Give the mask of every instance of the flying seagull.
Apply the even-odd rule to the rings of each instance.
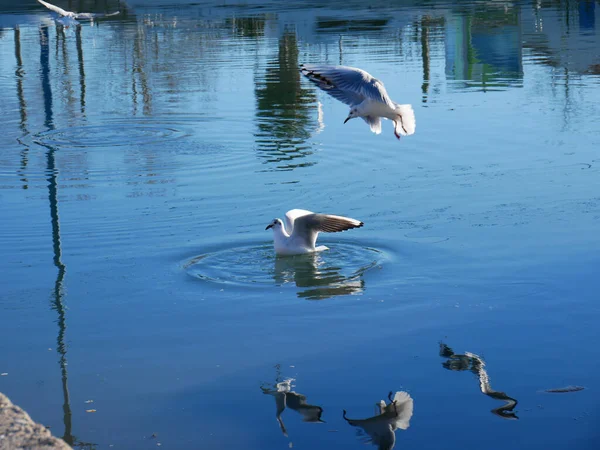
[[[71,19],[80,20],[93,20],[98,18],[114,16],[119,14],[119,11],[113,13],[107,14],[83,13],[77,13],[69,11],[64,10],[57,6],[51,4],[42,0],[36,0],[41,4],[50,10],[58,14],[63,17]]]
[[[391,100],[382,82],[363,70],[346,66],[334,66],[305,64],[300,67],[301,73],[327,93],[338,100],[350,106],[350,112],[344,123],[353,118],[359,117],[369,124],[371,131],[377,134],[381,134],[381,118],[392,120],[394,124],[394,134],[399,140],[401,136],[412,135],[415,131],[416,124],[414,112],[410,104],[399,105]]]
[[[340,216],[324,214],[317,214],[310,211],[298,209],[294,209],[287,212],[285,216],[285,226],[282,220],[278,218],[273,220],[265,229],[273,229],[274,243],[275,252],[279,255],[294,255],[321,251],[329,249],[324,246],[315,247],[317,237],[319,232],[339,232],[354,228],[358,228],[364,226],[363,222],[350,218]]]

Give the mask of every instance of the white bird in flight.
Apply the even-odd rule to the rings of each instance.
[[[394,134],[399,140],[401,136],[412,135],[415,131],[416,124],[414,112],[410,104],[399,105],[391,100],[382,82],[361,69],[345,66],[337,66],[305,64],[300,67],[301,73],[323,90],[338,100],[350,106],[350,112],[344,123],[353,118],[360,117],[370,126],[371,131],[377,134],[381,134],[381,118],[392,120],[394,124]]]
[[[49,3],[42,0],[36,0],[41,4],[50,10],[58,14],[63,17],[71,19],[80,20],[93,20],[97,18],[114,16],[119,14],[119,11],[113,13],[107,14],[83,13],[77,13],[69,11],[64,10],[59,7]]]
[[[315,247],[317,237],[319,232],[339,232],[354,228],[362,227],[364,223],[354,219],[340,216],[314,213],[310,211],[298,209],[294,209],[287,212],[285,216],[285,226],[281,219],[277,218],[272,221],[265,229],[273,229],[274,245],[275,250],[278,255],[294,255],[321,251],[329,249],[325,246]]]

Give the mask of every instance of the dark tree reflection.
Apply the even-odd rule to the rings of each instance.
[[[233,17],[225,20],[226,25],[231,28],[232,32],[236,38],[259,38],[264,35],[265,23],[265,16],[254,16],[252,17]]]
[[[299,70],[297,35],[292,30],[286,30],[280,38],[278,48],[278,58],[268,62],[264,78],[257,78],[255,91],[257,102],[256,115],[258,130],[255,136],[260,157],[265,159],[266,163],[274,164],[274,170],[291,170],[297,167],[310,165],[314,163],[296,161],[312,154],[311,147],[305,144],[310,135],[310,129],[316,127],[316,119],[315,95],[310,89],[302,87]]]

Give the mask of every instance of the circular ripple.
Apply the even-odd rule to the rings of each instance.
[[[86,148],[143,145],[169,140],[178,139],[189,135],[184,131],[164,124],[148,122],[111,122],[101,125],[96,125],[73,127],[45,132],[35,135],[35,141],[43,145],[58,147]]]
[[[359,293],[364,289],[363,274],[369,270],[380,265],[387,259],[387,255],[381,250],[344,243],[334,243],[328,251],[304,255],[276,257],[271,244],[235,247],[199,255],[184,262],[183,266],[186,273],[196,279],[217,283],[241,286],[277,286],[292,284],[299,288],[306,288],[304,294],[299,292],[298,296],[320,298],[336,295]]]

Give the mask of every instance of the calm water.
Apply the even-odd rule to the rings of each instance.
[[[375,404],[391,391],[408,391],[415,402],[409,429],[396,431],[396,448],[591,449],[600,446],[599,342],[600,192],[600,3],[591,1],[483,2],[373,2],[284,2],[55,1],[70,10],[125,13],[109,20],[63,29],[36,1],[0,2],[0,249],[0,390],[76,448],[253,449],[363,449],[369,434],[343,420],[373,417]],[[360,119],[342,125],[348,109],[301,78],[297,65],[307,62],[360,66],[384,81],[393,100],[415,106],[417,134],[397,142],[390,122],[375,136]],[[267,223],[296,207],[351,216],[364,221],[365,228],[320,238],[331,250],[313,257],[274,258]],[[294,377],[292,393],[278,394],[276,383]],[[586,387],[579,392],[545,393],[569,385]],[[284,395],[287,407],[276,421]]]

